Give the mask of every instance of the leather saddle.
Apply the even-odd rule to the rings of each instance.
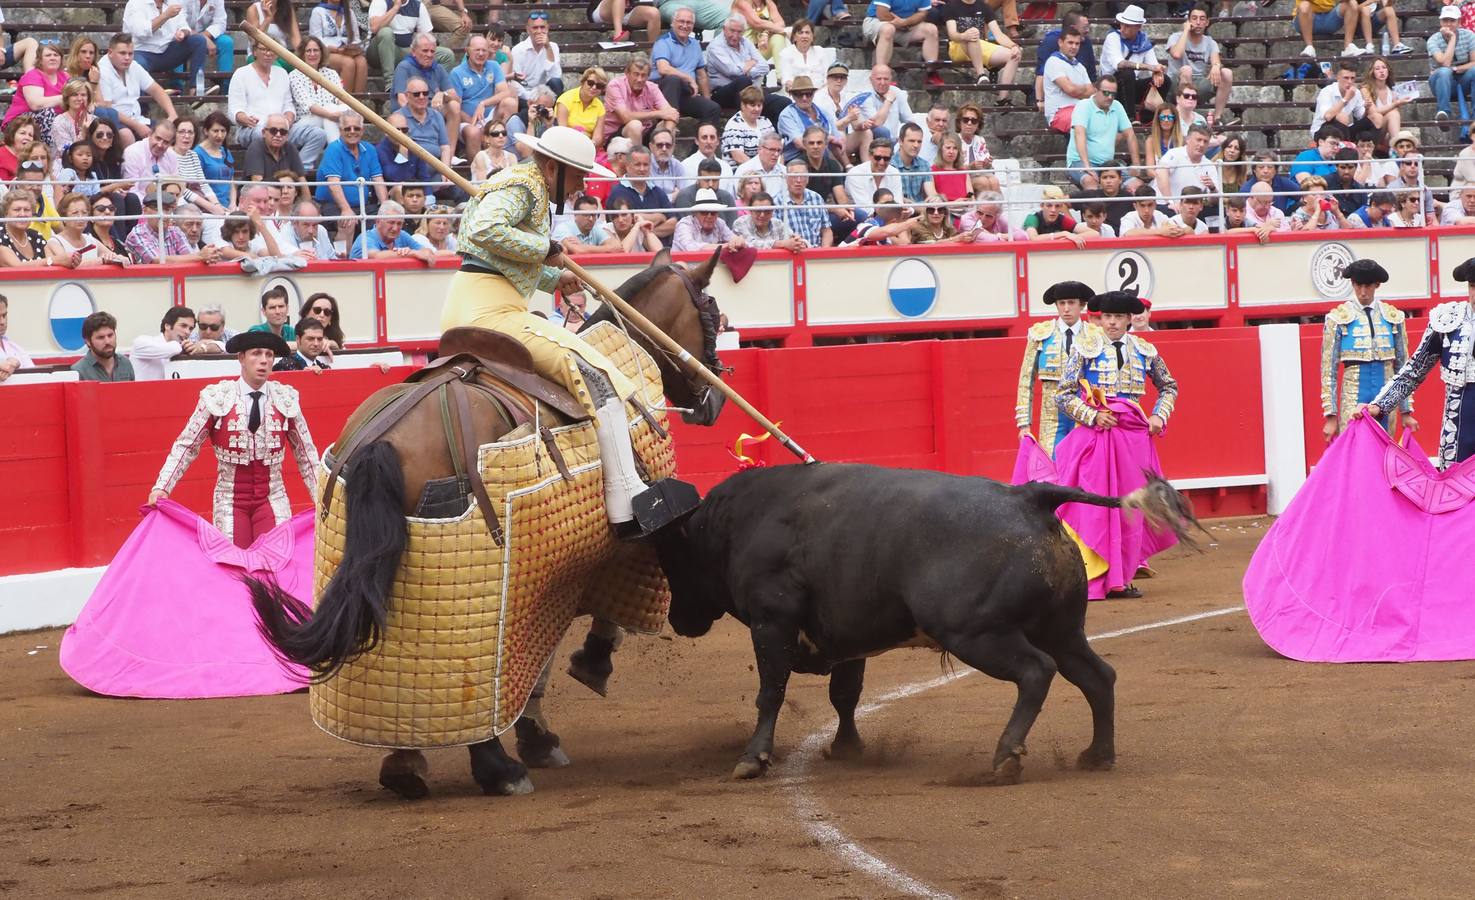
[[[590,414],[563,386],[545,378],[534,371],[532,356],[526,347],[515,339],[492,330],[474,327],[457,327],[444,332],[438,344],[438,358],[410,376],[407,381],[412,383],[426,380],[444,372],[449,365],[470,363],[480,366],[488,375],[546,405],[575,422],[587,420]]]

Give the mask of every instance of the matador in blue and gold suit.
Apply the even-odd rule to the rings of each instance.
[[[1135,334],[1126,333],[1118,340],[1112,342],[1103,331],[1077,343],[1065,366],[1056,400],[1059,412],[1080,424],[1095,425],[1098,410],[1083,397],[1078,384],[1083,380],[1106,396],[1131,400],[1140,406],[1149,381],[1157,388],[1158,396],[1151,412],[1166,424],[1174,409],[1179,390],[1178,385],[1154,346]],[[1090,311],[1134,314],[1142,311],[1143,305],[1134,293],[1115,291],[1099,295],[1092,300]]]
[[[1037,323],[1030,328],[1017,388],[1016,401],[1016,426],[1022,431],[1028,431],[1031,422],[1036,381],[1042,396],[1038,443],[1045,452],[1053,456],[1055,447],[1077,423],[1059,411],[1055,399],[1066,363],[1076,342],[1098,340],[1103,336],[1100,327],[1081,318],[1084,305],[1095,292],[1082,282],[1066,281],[1054,285],[1044,293],[1044,303],[1061,308],[1062,314],[1055,319]]]
[[[1405,314],[1388,303],[1375,300],[1374,293],[1389,277],[1385,269],[1373,260],[1361,259],[1350,264],[1343,273],[1354,286],[1355,296],[1332,309],[1326,316],[1321,352],[1320,374],[1322,412],[1327,421],[1327,437],[1340,432],[1361,406],[1371,402],[1409,358]],[[1381,424],[1391,435],[1394,429],[1395,416],[1385,415]],[[1412,398],[1404,398],[1400,411],[1406,416],[1412,413]],[[1338,366],[1342,369],[1338,391]]]

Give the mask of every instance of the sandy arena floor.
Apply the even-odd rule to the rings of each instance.
[[[546,707],[575,765],[534,774],[537,792],[518,798],[484,798],[471,780],[464,751],[432,753],[433,798],[404,803],[375,784],[379,753],[335,741],[310,725],[305,696],[182,702],[105,700],[75,688],[56,663],[60,631],[0,637],[0,764],[8,774],[0,815],[0,894],[23,897],[99,895],[146,898],[245,897],[886,897],[917,893],[971,897],[1237,897],[1468,896],[1475,872],[1467,847],[1475,822],[1475,663],[1317,667],[1286,661],[1264,648],[1241,610],[1105,639],[1097,647],[1118,670],[1118,768],[1110,773],[1077,773],[1066,764],[1089,742],[1089,716],[1081,694],[1060,678],[1031,736],[1023,785],[1004,788],[956,787],[949,782],[985,767],[1014,697],[1014,688],[975,674],[881,706],[861,721],[868,756],[857,763],[828,763],[803,750],[807,736],[833,728],[824,679],[796,675],[779,728],[780,765],[762,781],[738,783],[726,778],[751,728],[756,681],[747,634],[728,619],[700,642],[666,636],[627,640],[607,701],[566,678],[557,679]],[[1087,626],[1092,635],[1240,606],[1240,577],[1267,520],[1217,521],[1204,556],[1175,551],[1160,557],[1145,600],[1093,604]],[[941,675],[937,654],[904,650],[870,662],[865,702]]]

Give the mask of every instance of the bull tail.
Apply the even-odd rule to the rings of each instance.
[[[274,581],[245,577],[258,620],[258,629],[280,659],[308,668],[317,682],[330,677],[346,663],[377,646],[385,627],[392,585],[407,542],[407,528],[403,512],[405,485],[398,453],[388,442],[376,441],[365,445],[355,456],[346,476],[346,540],[341,562],[324,589],[315,610],[280,588]]]
[[[1207,533],[1195,516],[1187,499],[1166,480],[1155,474],[1147,473],[1147,484],[1122,497],[1099,495],[1076,488],[1033,481],[1027,487],[1031,492],[1031,497],[1039,508],[1053,515],[1060,505],[1072,502],[1131,511],[1141,514],[1148,525],[1155,529],[1172,531],[1181,543],[1193,549],[1199,548],[1190,531],[1191,527]]]

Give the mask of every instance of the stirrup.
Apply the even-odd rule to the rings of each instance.
[[[634,496],[632,503],[634,515],[634,520],[614,525],[616,535],[620,540],[637,541],[646,539],[687,517],[700,506],[701,497],[694,485],[672,477],[658,480]]]

